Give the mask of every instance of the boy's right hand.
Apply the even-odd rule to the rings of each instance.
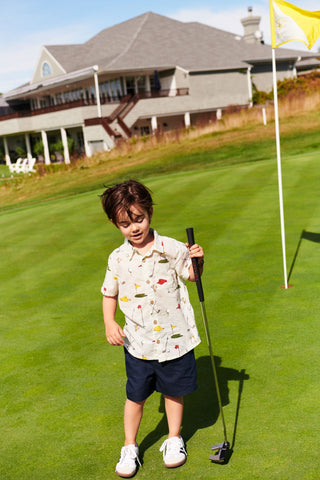
[[[124,344],[124,339],[122,338],[126,336],[122,329],[118,324],[117,322],[113,321],[107,323],[105,330],[106,332],[106,337],[109,344],[111,345],[120,346]]]

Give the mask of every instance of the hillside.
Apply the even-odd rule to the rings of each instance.
[[[221,121],[202,128],[179,132],[173,132],[164,136],[135,139],[120,145],[112,151],[99,154],[93,157],[79,160],[69,166],[53,164],[49,166],[37,165],[37,173],[31,176],[23,175],[11,177],[6,166],[2,166],[0,172],[2,176],[0,183],[0,210],[27,205],[76,194],[99,188],[106,184],[130,177],[147,177],[169,172],[203,168],[207,166],[219,168],[230,164],[266,160],[275,160],[276,155],[275,144],[275,134],[272,104],[266,107],[268,124],[263,126],[261,107],[226,115]],[[317,92],[310,95],[291,95],[279,104],[282,158],[299,153],[319,148],[320,97]]]

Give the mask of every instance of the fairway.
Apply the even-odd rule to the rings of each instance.
[[[288,157],[283,160],[284,206],[288,271],[292,288],[282,289],[283,277],[276,162],[268,160],[212,169],[208,166],[203,169],[139,179],[154,191],[155,210],[151,225],[160,233],[186,242],[185,227],[194,227],[196,241],[205,249],[205,267],[203,281],[206,307],[217,364],[229,440],[234,449],[228,465],[211,464],[208,458],[211,446],[224,440],[206,342],[195,284],[188,284],[202,341],[196,352],[199,381],[198,391],[186,398],[182,434],[187,444],[188,462],[179,469],[165,470],[159,448],[166,435],[166,423],[160,395],[155,394],[147,401],[138,439],[144,463],[134,478],[147,480],[170,479],[233,479],[306,480],[319,478],[320,459],[317,447],[320,441],[319,413],[320,369],[319,348],[320,249],[319,150],[308,154]],[[107,220],[102,210],[98,196],[103,190],[103,177],[100,190],[0,213],[1,247],[1,299],[0,324],[1,416],[0,479],[5,480],[112,480],[123,440],[122,418],[125,395],[125,374],[122,348],[108,346],[104,336],[100,291],[108,254],[123,241],[121,235]]]

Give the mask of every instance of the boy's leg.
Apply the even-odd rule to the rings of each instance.
[[[120,459],[116,466],[116,473],[121,477],[129,478],[135,474],[137,469],[137,462],[140,466],[139,451],[136,441],[136,439],[142,416],[143,412],[143,408],[145,401],[139,402],[135,402],[127,399],[125,404],[124,413],[124,419],[125,441],[124,447],[122,447]]]
[[[183,396],[175,397],[164,395],[165,401],[165,406],[169,430],[168,438],[164,441],[160,449],[163,453],[163,457],[164,463],[167,468],[173,468],[178,467],[184,464],[186,460],[186,452],[183,440],[180,435],[180,431],[183,415]]]
[[[180,437],[180,432],[182,421],[184,404],[183,400],[183,396],[175,397],[171,397],[164,394],[165,402],[165,407],[168,424],[169,432],[168,438],[175,437]]]
[[[145,400],[140,402],[134,402],[128,399],[127,399],[125,404],[124,413],[124,419],[125,441],[125,446],[130,445],[136,445],[136,439],[142,417]]]

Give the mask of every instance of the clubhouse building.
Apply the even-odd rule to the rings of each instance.
[[[105,29],[83,44],[43,46],[40,56],[31,81],[6,93],[0,98],[0,151],[6,163],[15,162],[18,156],[35,157],[48,164],[55,159],[69,163],[73,149],[90,157],[94,152],[112,149],[117,142],[135,135],[144,135],[192,126],[219,119],[227,108],[246,108],[252,105],[253,84],[257,89],[269,91],[272,87],[272,74],[271,47],[265,44],[259,28],[260,19],[249,10],[248,17],[241,19],[244,29],[244,35],[240,36],[196,22],[182,22],[150,12]],[[278,79],[293,77],[318,66],[318,60],[309,52],[277,48],[276,53]],[[59,156],[57,144],[61,147]]]

